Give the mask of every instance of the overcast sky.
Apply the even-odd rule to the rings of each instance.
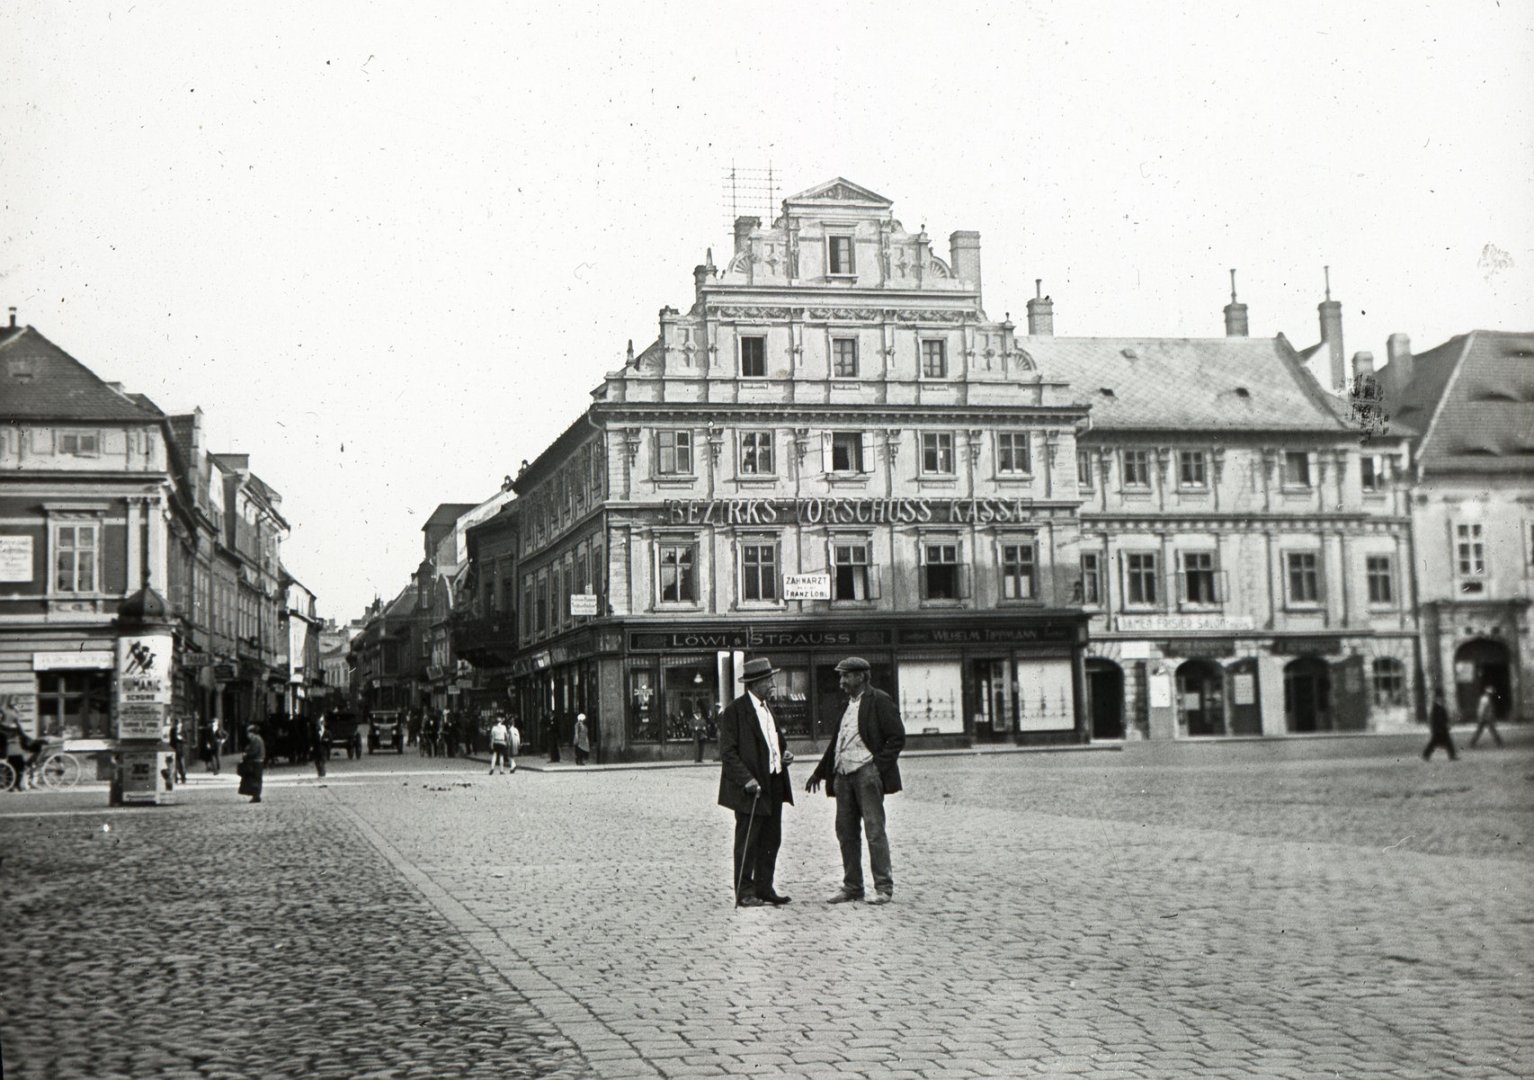
[[[691,304],[693,265],[729,249],[728,168],[774,169],[780,198],[841,174],[888,197],[909,230],[925,225],[941,255],[953,229],[981,232],[986,312],[1019,321],[1041,277],[1061,335],[1219,336],[1232,266],[1256,336],[1283,332],[1300,348],[1317,342],[1324,264],[1343,308],[1347,350],[1383,353],[1387,335],[1404,330],[1419,351],[1472,328],[1534,330],[1534,6],[1527,0],[1139,4],[1115,3],[642,5],[636,3],[482,4],[8,0],[0,13],[0,302],[102,376],[176,411],[203,407],[213,449],[247,453],[294,526],[284,560],[337,619],[398,591],[422,556],[420,526],[438,502],[478,502],[579,415],[603,374],[654,337],[658,308]]]

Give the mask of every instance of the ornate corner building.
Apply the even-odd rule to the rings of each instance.
[[[781,216],[766,228],[754,216],[736,219],[733,252],[697,267],[690,310],[660,309],[658,338],[604,378],[588,411],[514,479],[520,649],[508,673],[524,730],[541,742],[585,711],[606,755],[636,758],[681,753],[738,689],[734,676],[746,654],[768,656],[780,670],[781,715],[795,738],[824,738],[840,715],[834,664],[851,653],[871,661],[876,684],[894,693],[916,744],[992,739],[1056,741],[1085,738],[1082,684],[1087,617],[1076,598],[1079,567],[1075,440],[1088,409],[1038,369],[1008,323],[990,320],[982,308],[979,234],[954,232],[945,257],[894,218],[889,200],[840,178],[783,200]]]

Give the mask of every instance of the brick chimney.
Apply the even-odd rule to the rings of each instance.
[[[1225,330],[1228,337],[1247,337],[1249,333],[1247,306],[1237,301],[1236,282],[1236,271],[1233,267],[1230,271],[1231,283],[1231,302],[1224,307]]]
[[[1053,306],[1050,298],[1042,294],[1042,279],[1036,279],[1036,297],[1027,302],[1028,336],[1053,336]]]
[[[1383,371],[1391,390],[1397,393],[1410,383],[1414,372],[1414,360],[1409,335],[1400,331],[1390,335],[1387,340],[1387,364]]]
[[[761,221],[760,217],[752,216],[738,216],[734,223],[734,251],[737,255],[748,248],[750,235],[760,227]]]
[[[1354,354],[1353,361],[1353,372],[1355,379],[1361,382],[1365,379],[1373,377],[1375,370],[1373,355],[1371,351],[1359,351]]]
[[[981,271],[980,234],[976,231],[954,231],[950,237],[950,265],[954,277],[962,282],[966,283],[978,293],[981,289]]]
[[[1329,279],[1329,265],[1324,270],[1326,281],[1325,299],[1318,307],[1322,343],[1327,347],[1329,361],[1328,370],[1331,389],[1338,389],[1344,386],[1346,379],[1346,370],[1342,323],[1342,305],[1331,298]]]

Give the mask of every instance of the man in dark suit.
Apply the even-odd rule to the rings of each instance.
[[[890,850],[886,832],[884,796],[902,790],[897,758],[905,743],[905,731],[895,703],[886,693],[870,686],[870,663],[859,657],[849,657],[837,664],[841,689],[849,697],[837,733],[805,787],[813,793],[824,780],[828,795],[837,799],[836,828],[844,869],[843,887],[827,901],[834,904],[865,898],[862,864],[862,830],[866,832],[876,893],[867,902],[880,905],[891,901],[893,890]]]
[[[722,767],[718,803],[735,811],[734,864],[737,906],[750,907],[787,904],[791,898],[777,893],[773,885],[776,858],[780,844],[783,806],[794,802],[787,769],[793,758],[769,703],[776,671],[765,657],[746,661],[741,678],[747,691],[729,704],[718,718],[718,741]]]

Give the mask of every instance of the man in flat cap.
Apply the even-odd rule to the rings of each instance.
[[[812,793],[825,781],[828,795],[837,799],[836,826],[844,870],[843,887],[827,901],[832,904],[864,899],[865,893],[862,865],[862,831],[866,831],[875,892],[867,902],[882,905],[892,900],[893,889],[890,850],[886,833],[884,796],[902,790],[897,758],[905,743],[905,732],[897,707],[888,694],[870,686],[870,663],[861,657],[848,657],[837,664],[841,689],[849,697],[837,733],[805,786]]]
[[[790,897],[776,893],[773,883],[776,859],[781,841],[782,808],[794,801],[787,770],[793,758],[769,702],[777,669],[766,658],[755,658],[744,663],[742,677],[746,692],[726,706],[717,720],[721,771],[718,803],[735,811],[734,874],[736,905],[742,907],[778,906],[790,902]]]

